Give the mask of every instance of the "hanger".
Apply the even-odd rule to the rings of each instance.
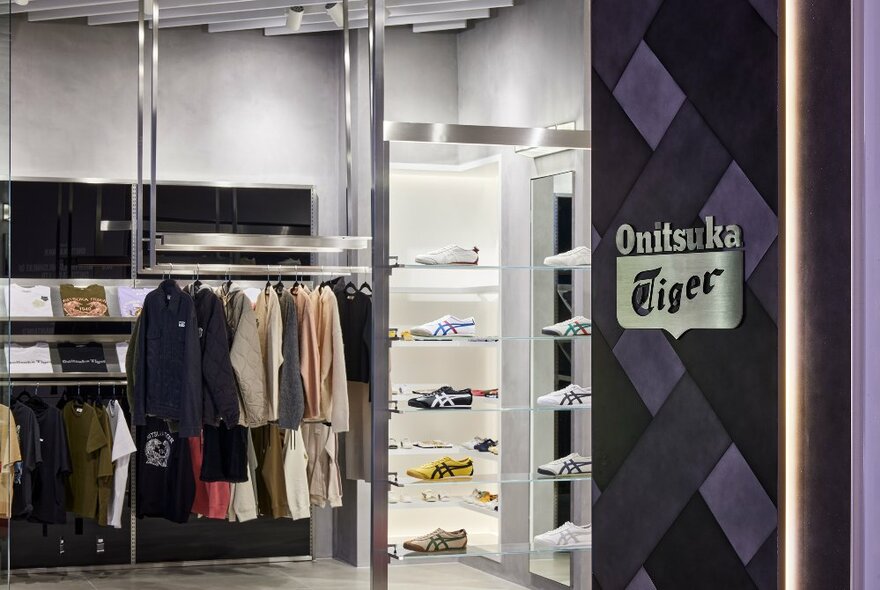
[[[267,280],[264,289],[264,290],[267,294],[272,285],[271,284],[270,269],[270,265],[266,264],[267,276]]]
[[[228,293],[231,288],[232,284],[231,276],[229,267],[227,267],[226,277],[226,281],[223,286],[223,292]]]
[[[284,291],[285,287],[282,281],[282,276],[279,271],[278,280],[278,282],[276,283],[274,287],[277,294],[279,295]]]
[[[369,283],[365,281],[361,285],[358,290],[358,291],[363,293],[366,291],[365,290],[369,292],[370,296],[373,292],[372,288]]]
[[[353,295],[357,294],[358,290],[358,289],[353,282],[349,281],[345,286],[344,289],[344,293],[348,295]]]
[[[196,271],[195,280],[192,286],[192,294],[195,295],[202,286],[200,279],[200,266],[197,262],[197,267]]]
[[[30,407],[40,409],[49,407],[47,403],[40,398],[38,394],[39,384],[37,384],[33,394],[27,391],[23,391],[16,399],[16,401],[21,401]]]

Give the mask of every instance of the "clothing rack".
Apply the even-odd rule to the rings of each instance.
[[[92,380],[49,380],[45,381],[33,380],[22,380],[18,379],[4,383],[8,386],[13,387],[34,387],[38,388],[43,387],[82,386],[96,386],[100,387],[107,386],[125,386],[129,383],[124,379]]]

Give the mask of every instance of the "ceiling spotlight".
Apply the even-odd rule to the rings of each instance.
[[[334,22],[337,26],[342,27],[343,25],[343,8],[341,2],[333,2],[325,4],[325,9]]]
[[[16,5],[23,6],[27,6],[29,2],[29,0],[14,0],[14,2]]]
[[[298,32],[302,24],[304,13],[304,8],[301,6],[296,6],[288,9],[286,20],[286,28],[293,32]]]

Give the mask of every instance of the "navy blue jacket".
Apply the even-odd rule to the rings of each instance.
[[[192,298],[181,290],[174,280],[165,280],[145,298],[136,343],[137,348],[135,374],[133,419],[134,425],[145,426],[147,415],[179,422],[179,434],[183,437],[196,437],[200,435],[203,412],[201,351],[197,319]]]

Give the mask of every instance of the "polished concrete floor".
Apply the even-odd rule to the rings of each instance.
[[[356,568],[331,560],[320,561],[276,564],[197,567],[176,567],[157,569],[84,573],[12,575],[11,586],[13,590],[229,590],[235,589],[258,590],[279,589],[302,590],[369,590],[369,569]],[[507,582],[464,565],[451,564],[405,565],[392,567],[389,588],[396,590],[426,589],[459,590],[519,590],[524,587]]]

